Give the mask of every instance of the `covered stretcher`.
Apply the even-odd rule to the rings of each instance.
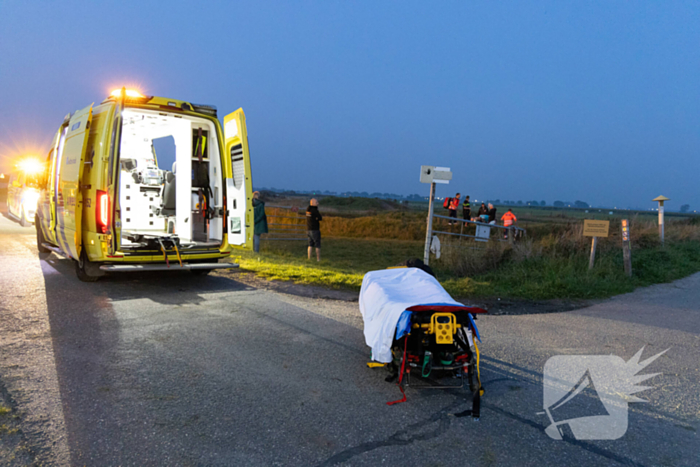
[[[475,418],[479,416],[480,396],[483,392],[479,374],[479,352],[477,342],[480,338],[473,314],[487,312],[479,308],[466,306],[454,300],[432,275],[416,267],[389,269],[369,272],[364,276],[359,301],[360,310],[363,316],[365,341],[372,351],[372,359],[387,367],[391,373],[387,380],[398,379],[401,390],[408,385],[424,387],[463,387],[466,383],[474,395],[472,413]],[[451,378],[452,384],[439,384],[438,379]],[[419,384],[411,383],[411,375],[418,378]]]

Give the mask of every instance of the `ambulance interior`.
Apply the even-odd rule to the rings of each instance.
[[[223,206],[223,180],[219,144],[215,127],[209,120],[166,113],[132,109],[125,109],[122,114],[123,120],[120,151],[119,197],[121,216],[121,244],[123,248],[146,247],[165,237],[177,238],[182,248],[216,246],[222,244],[223,232],[223,220],[221,214]]]

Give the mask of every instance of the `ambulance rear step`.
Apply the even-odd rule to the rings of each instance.
[[[176,262],[175,263],[171,263],[169,268],[167,264],[106,264],[100,265],[100,270],[111,272],[130,272],[153,271],[164,271],[193,270],[216,269],[223,269],[238,268],[240,265],[233,263],[195,263],[191,264],[185,263],[181,266]]]

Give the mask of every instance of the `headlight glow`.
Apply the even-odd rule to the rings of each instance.
[[[37,204],[40,196],[38,192],[33,190],[31,191],[25,191],[22,197],[22,204],[26,212],[27,211],[36,211]]]

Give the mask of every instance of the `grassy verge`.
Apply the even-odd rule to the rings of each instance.
[[[505,264],[496,270],[470,277],[449,277],[442,283],[449,292],[457,296],[484,297],[502,297],[532,299],[536,300],[565,298],[570,299],[583,299],[604,298],[619,294],[631,292],[637,287],[673,281],[687,276],[700,270],[700,243],[691,241],[672,243],[663,248],[657,247],[633,252],[633,278],[623,274],[622,252],[607,251],[599,256],[592,271],[588,271],[588,257],[584,254],[576,254],[569,257],[549,257],[543,256]]]
[[[403,262],[408,258],[422,256],[422,247],[421,242],[393,240],[366,240],[346,238],[323,238],[322,260],[319,264],[315,258],[307,261],[307,246],[305,241],[290,241],[262,242],[260,256],[248,251],[239,256],[241,267],[254,272],[263,277],[274,280],[292,280],[299,283],[354,290],[359,290],[364,275],[367,271],[385,268]]]

